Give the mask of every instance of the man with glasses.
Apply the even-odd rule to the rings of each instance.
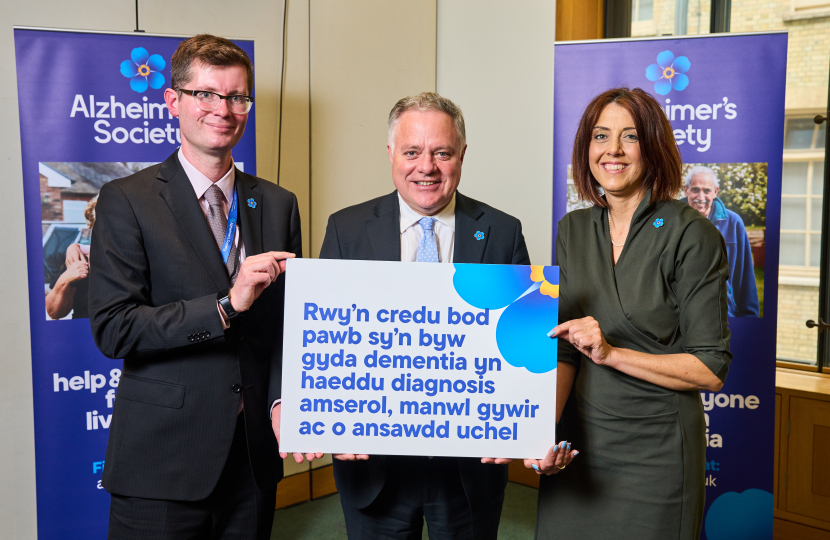
[[[104,356],[124,359],[112,418],[103,483],[111,495],[109,538],[126,539],[167,538],[270,538],[277,483],[284,475],[278,449],[281,375],[281,338],[285,259],[301,255],[300,220],[296,196],[280,187],[242,172],[235,167],[230,153],[242,136],[252,104],[252,65],[246,53],[226,39],[201,34],[181,43],[171,59],[171,87],[163,94],[169,110],[180,122],[181,147],[163,163],[105,185],[100,192],[91,261],[89,305],[93,337]]]

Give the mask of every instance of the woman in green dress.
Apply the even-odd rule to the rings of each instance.
[[[706,422],[699,391],[719,391],[731,361],[727,315],[727,256],[721,234],[701,213],[674,199],[681,187],[681,159],[669,122],[656,100],[640,89],[619,88],[602,93],[589,104],[579,124],[573,152],[573,178],[581,197],[595,206],[570,213],[559,222],[555,260],[560,269],[560,324],[551,333],[559,339],[557,409],[561,415],[559,435],[581,449],[580,456],[564,471],[570,460],[525,460],[525,465],[544,473],[540,486],[537,525],[537,539],[575,539],[698,540],[703,519]]]

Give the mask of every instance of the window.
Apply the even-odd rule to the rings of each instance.
[[[815,369],[818,363],[818,331],[805,326],[806,320],[819,320],[819,285],[824,163],[824,149],[827,124],[815,125],[813,118],[826,109],[828,86],[828,48],[815,46],[827,38],[828,18],[794,18],[792,13],[821,7],[822,2],[830,7],[830,0],[792,0],[787,2],[746,5],[732,1],[730,32],[745,32],[775,30],[789,30],[789,59],[787,69],[785,125],[783,156],[781,225],[778,300],[777,358],[787,366]],[[827,320],[827,314],[821,314],[822,319]]]
[[[820,251],[824,165],[824,150],[825,124],[816,125],[813,120],[813,116],[805,117],[794,116],[786,119],[782,195],[780,269],[782,276],[818,278]]]
[[[647,21],[651,21],[653,18],[654,4],[654,0],[633,0],[632,11],[632,20],[638,22]]]
[[[696,35],[709,33],[710,23],[711,0],[632,0],[631,7],[631,37],[640,37],[670,35]]]

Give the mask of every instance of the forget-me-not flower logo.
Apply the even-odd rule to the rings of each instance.
[[[159,72],[165,68],[166,63],[162,56],[158,54],[149,55],[148,51],[144,47],[133,48],[130,55],[131,59],[123,61],[120,66],[120,71],[122,75],[130,79],[130,87],[135,91],[140,93],[146,91],[148,86],[154,89],[160,89],[164,84],[165,80],[164,75]]]
[[[480,231],[477,231],[474,236],[479,241],[484,239],[484,233]]]
[[[686,56],[675,57],[671,51],[666,50],[658,54],[657,59],[657,63],[649,65],[646,70],[646,76],[649,81],[655,82],[654,87],[654,91],[660,95],[666,95],[673,89],[679,91],[685,90],[689,83],[689,78],[686,73],[692,65]]]
[[[557,341],[547,336],[548,331],[559,323],[558,319],[559,277],[557,267],[545,266],[524,266],[480,264],[455,264],[453,283],[455,290],[464,301],[478,309],[504,310],[499,318],[496,329],[496,342],[503,359],[512,366],[525,368],[532,373],[545,373],[557,368]]]
[[[663,225],[664,221],[662,218],[657,218],[653,223],[654,227],[657,228],[661,227]]]

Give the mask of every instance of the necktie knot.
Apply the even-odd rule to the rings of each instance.
[[[419,220],[419,223],[424,231],[433,231],[434,221],[435,223],[436,219],[431,217],[424,217]]]
[[[221,207],[224,200],[224,195],[221,189],[215,184],[213,184],[207,190],[204,195],[205,200],[207,201],[210,207],[220,206]]]

